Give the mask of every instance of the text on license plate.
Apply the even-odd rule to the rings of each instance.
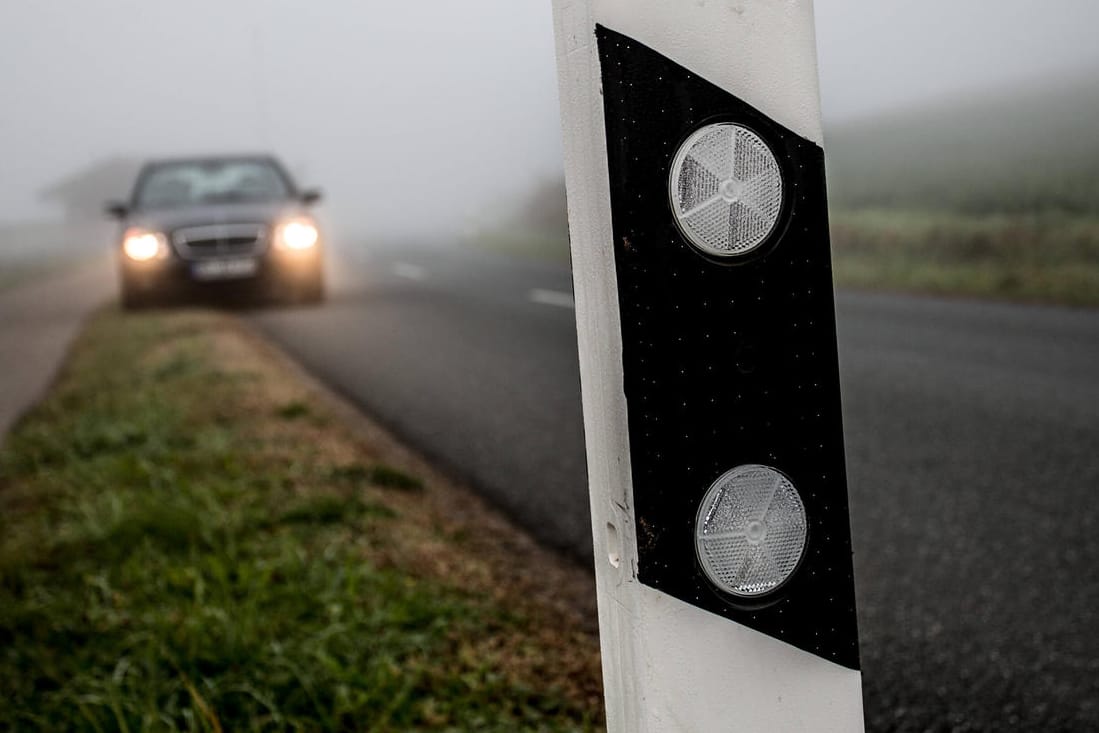
[[[198,280],[213,280],[243,278],[254,276],[257,270],[257,261],[252,258],[229,258],[225,259],[214,259],[192,263],[192,276]]]

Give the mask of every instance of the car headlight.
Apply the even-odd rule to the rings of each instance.
[[[143,262],[167,256],[168,248],[166,237],[161,233],[142,229],[132,228],[125,232],[123,240],[123,251],[130,259]]]
[[[282,222],[276,229],[275,244],[281,248],[298,251],[307,250],[314,247],[319,240],[319,233],[315,225],[309,218],[299,217]]]

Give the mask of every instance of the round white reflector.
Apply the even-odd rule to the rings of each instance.
[[[731,595],[747,598],[761,596],[778,588],[793,574],[803,554],[807,538],[807,518],[801,498],[791,481],[781,473],[767,466],[751,464],[739,466],[725,473],[713,483],[704,496],[696,518],[695,535],[696,552],[704,572],[713,584]]]
[[[683,143],[673,159],[669,184],[672,208],[679,228],[690,243],[706,254],[726,258],[747,254],[765,242],[774,229],[782,209],[783,197],[783,180],[776,157],[764,141],[751,129],[732,123],[717,123],[700,128]]]

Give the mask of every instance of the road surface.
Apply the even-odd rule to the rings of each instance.
[[[837,304],[868,722],[872,730],[1093,730],[1099,728],[1099,510],[1099,312],[866,294],[841,294]],[[412,248],[375,253],[364,262],[339,268],[331,303],[322,308],[259,312],[253,319],[306,365],[428,454],[476,485],[545,541],[584,559],[590,552],[575,333],[568,270],[485,255]]]
[[[13,423],[40,398],[54,377],[72,340],[90,311],[114,293],[113,259],[105,256],[83,266],[38,277],[0,292],[0,444]]]

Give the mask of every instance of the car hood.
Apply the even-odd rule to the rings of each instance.
[[[128,225],[168,232],[182,227],[237,223],[255,223],[260,222],[273,223],[282,218],[302,213],[302,207],[292,202],[280,201],[279,202],[251,203],[215,204],[155,210],[136,211],[128,221]]]

